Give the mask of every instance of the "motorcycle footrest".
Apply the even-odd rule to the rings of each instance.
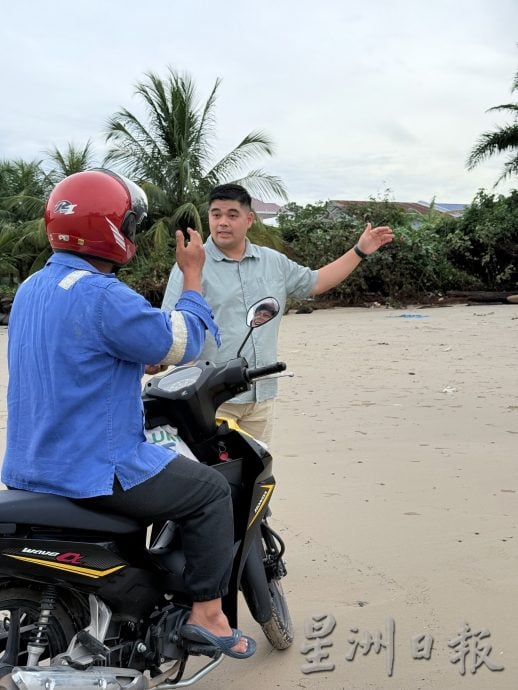
[[[222,653],[221,649],[212,645],[194,642],[183,638],[181,643],[183,648],[190,654],[200,656],[198,655],[203,655],[215,658],[221,655]]]
[[[77,640],[90,654],[95,655],[105,655],[111,650],[85,630],[82,630],[77,633]]]

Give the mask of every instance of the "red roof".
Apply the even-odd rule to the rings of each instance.
[[[392,204],[406,211],[413,211],[423,215],[429,214],[430,207],[425,204],[410,202],[389,202]],[[333,200],[330,202],[341,208],[347,208],[347,206],[365,206],[377,202],[367,201],[339,200]]]
[[[266,213],[277,214],[281,207],[280,205],[272,202],[264,202],[258,199],[252,198],[252,206],[253,210],[257,213]]]
[[[427,215],[430,211],[432,206],[425,202],[390,202],[390,203],[406,212],[412,211],[421,215]],[[437,202],[433,203],[433,210],[456,217],[462,214],[467,205],[465,204],[441,204]],[[348,206],[362,206],[374,203],[383,203],[383,202],[343,200],[333,200],[330,202],[340,208],[344,209]]]

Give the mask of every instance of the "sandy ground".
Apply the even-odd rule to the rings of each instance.
[[[241,627],[258,640],[258,653],[248,661],[227,660],[197,687],[201,690],[295,688],[342,690],[455,690],[459,689],[508,690],[518,688],[518,509],[518,369],[515,362],[518,339],[518,306],[460,306],[418,310],[336,309],[283,318],[280,354],[296,376],[282,379],[276,413],[275,448],[277,489],[273,501],[273,525],[286,540],[288,573],[285,584],[297,639],[287,652],[272,651],[258,626],[242,606]],[[5,442],[6,328],[1,329],[0,450]],[[393,654],[392,676],[387,674]]]

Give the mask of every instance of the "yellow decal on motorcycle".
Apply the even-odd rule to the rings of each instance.
[[[59,563],[40,559],[9,554],[4,554],[7,558],[12,558],[34,564],[52,568],[96,579],[109,575],[125,567],[125,565],[120,565],[103,570],[96,570],[84,567],[76,566],[65,563]]]
[[[237,421],[233,419],[224,417],[216,417],[216,423],[219,427],[223,422],[227,422],[227,424],[230,430],[237,431],[251,438],[255,438],[253,436],[240,427]]]
[[[260,487],[264,489],[264,491],[256,505],[254,509],[254,515],[247,527],[248,530],[255,521],[260,514],[263,508],[267,503],[273,491],[275,484],[264,484]]]

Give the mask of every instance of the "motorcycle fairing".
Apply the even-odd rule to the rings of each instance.
[[[12,540],[14,544],[1,550],[1,555],[7,558],[14,559],[27,563],[54,569],[83,576],[87,578],[98,579],[112,574],[124,568],[129,564],[111,551],[106,549],[99,545],[75,542],[49,541],[44,540],[38,541],[32,540],[15,543],[19,540]]]
[[[250,529],[256,520],[264,515],[264,511],[268,504],[272,494],[275,487],[275,482],[273,481],[270,483],[262,483],[258,485],[263,491],[258,501],[254,505],[253,512],[253,516],[250,520],[246,529]],[[257,486],[256,489],[257,492]]]

